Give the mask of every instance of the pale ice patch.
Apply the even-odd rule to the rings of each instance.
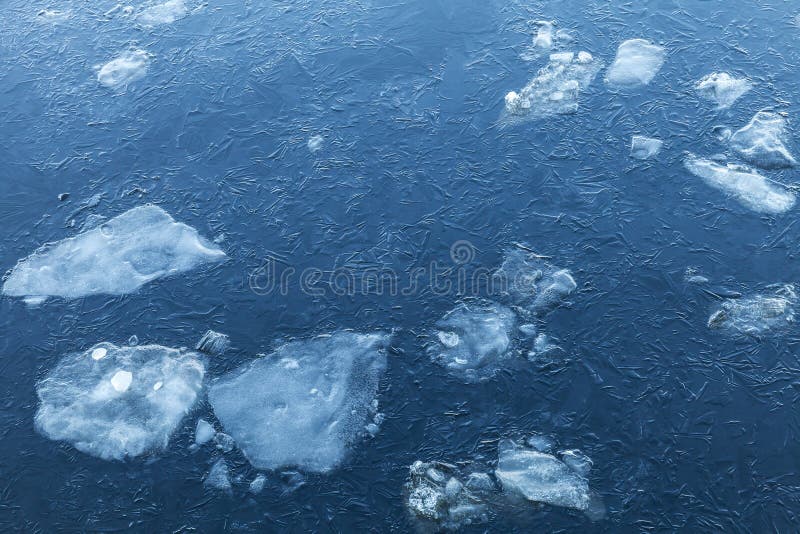
[[[210,441],[215,435],[215,431],[212,425],[202,418],[197,421],[195,432],[195,442],[198,446],[206,443]]]
[[[582,51],[576,54],[572,52],[562,52],[551,54],[548,62],[520,92],[510,91],[505,98],[504,122],[515,123],[523,120],[544,117],[553,115],[575,113],[578,109],[580,92],[585,91],[602,67],[602,62],[595,58],[588,52]]]
[[[36,386],[40,404],[35,417],[35,425],[38,431],[50,439],[68,442],[81,451],[107,460],[138,456],[146,452],[165,448],[172,434],[185,415],[194,405],[201,387],[205,369],[198,355],[156,345],[129,347],[103,343],[82,352],[67,355]],[[103,350],[107,351],[102,358],[94,358]],[[156,389],[152,386],[160,382],[163,387]]]
[[[480,301],[461,303],[436,323],[435,337],[427,349],[433,361],[445,367],[452,373],[471,381],[477,381],[494,375],[508,355],[512,340],[511,335],[515,329],[516,319],[512,310],[494,302]]]
[[[162,277],[178,274],[192,269],[204,263],[224,259],[225,254],[200,236],[194,228],[175,222],[169,214],[154,205],[145,205],[130,210],[94,228],[75,236],[41,248],[17,264],[4,283],[2,291],[4,295],[24,297],[60,297],[71,299],[96,294],[120,295],[133,292],[145,284]]]
[[[319,135],[315,135],[308,139],[307,143],[307,147],[310,152],[314,153],[318,151],[322,148],[324,142],[324,138]]]
[[[187,16],[188,10],[185,0],[169,0],[166,2],[149,6],[141,11],[136,18],[138,22],[146,26],[153,26],[165,24],[170,24]]]
[[[226,351],[230,344],[229,336],[211,330],[207,330],[195,347],[199,351],[211,355],[220,355]]]
[[[631,150],[630,154],[633,159],[644,160],[650,159],[658,155],[662,147],[663,143],[661,140],[638,135],[633,135],[631,141]]]
[[[753,85],[747,78],[736,78],[725,72],[714,72],[704,77],[696,83],[695,87],[699,95],[708,100],[715,101],[719,109],[724,109],[728,108],[738,99],[752,89]]]
[[[786,119],[778,113],[760,111],[756,114],[747,125],[732,134],[730,141],[730,147],[744,159],[754,165],[766,169],[775,169],[793,167],[798,163],[786,147],[787,129]]]
[[[726,299],[719,308],[712,313],[708,321],[708,327],[726,329],[755,335],[787,327],[793,325],[795,315],[794,311],[797,300],[794,285],[783,285],[763,292],[739,299]]]
[[[264,474],[259,473],[250,483],[249,488],[250,493],[254,494],[258,494],[262,492],[267,480]]]
[[[702,179],[709,185],[726,193],[734,198],[744,206],[756,212],[772,214],[777,214],[785,212],[794,206],[796,199],[795,195],[778,183],[768,180],[753,170],[745,167],[731,164],[724,165],[713,161],[688,154],[684,161],[685,168],[694,175]]]
[[[287,466],[297,466],[308,471],[323,472],[334,468],[342,462],[349,447],[365,434],[364,428],[372,411],[380,379],[387,366],[386,350],[391,336],[382,332],[367,334],[339,332],[331,335],[287,343],[268,356],[257,360],[220,378],[210,386],[209,399],[217,417],[227,432],[231,434],[252,465],[260,469],[276,469]]]
[[[98,69],[97,76],[98,82],[107,87],[114,89],[123,89],[132,83],[143,78],[146,74],[150,60],[150,54],[143,50],[139,49],[126,52],[104,64]]]
[[[215,462],[207,475],[204,482],[206,486],[219,491],[228,492],[232,492],[232,485],[230,480],[229,469],[224,459],[221,458]]]
[[[503,263],[495,275],[499,283],[503,283],[513,303],[535,313],[542,314],[563,303],[569,295],[575,291],[577,284],[569,270],[553,265],[541,257],[531,252],[526,247],[510,249],[506,252]]]
[[[664,48],[644,39],[633,39],[622,42],[618,48],[614,61],[606,73],[606,83],[613,86],[622,87],[633,87],[649,84],[661,68],[665,60],[666,54]]]
[[[553,45],[553,41],[555,32],[554,23],[553,21],[536,21],[537,31],[533,39],[533,47],[541,49],[550,49]]]
[[[487,507],[481,498],[481,494],[494,490],[491,480],[483,473],[474,473],[465,481],[454,465],[437,462],[426,462],[416,461],[410,468],[410,480],[406,485],[406,506],[412,516],[419,520],[437,527],[450,530],[472,524],[481,523],[487,520]]]

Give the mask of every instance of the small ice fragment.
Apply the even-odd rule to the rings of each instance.
[[[455,477],[451,477],[447,482],[445,486],[445,495],[449,502],[453,502],[457,499],[463,488],[463,484]]]
[[[133,82],[143,78],[146,74],[151,56],[146,52],[138,49],[124,53],[105,64],[98,70],[97,77],[99,83],[107,87],[114,89],[119,89],[124,88]]]
[[[663,143],[661,140],[637,135],[633,135],[631,142],[631,151],[630,155],[635,159],[642,160],[646,160],[656,156],[661,150]]]
[[[92,349],[91,355],[92,359],[97,361],[103,359],[107,354],[107,349],[103,347],[99,347],[93,350]]]
[[[202,418],[197,421],[195,432],[195,443],[199,445],[204,444],[208,442],[214,437],[215,431],[212,425]]]
[[[315,135],[308,139],[307,143],[307,147],[310,152],[314,153],[321,149],[324,142],[324,138],[320,135]]]
[[[156,391],[160,390],[163,386],[163,382],[161,381],[157,381],[153,386],[153,390]]]
[[[528,323],[529,324],[523,324],[519,326],[519,330],[525,335],[529,337],[535,336],[537,332],[537,328],[536,325]]]
[[[731,148],[747,161],[756,166],[766,169],[776,169],[787,168],[796,166],[797,162],[785,145],[787,128],[786,119],[777,113],[761,111],[755,114],[749,123],[733,134],[730,139]]]
[[[214,435],[214,439],[216,447],[226,453],[232,451],[235,446],[235,440],[229,435],[222,432],[218,432]]]
[[[568,467],[581,476],[587,477],[593,465],[593,461],[585,454],[578,450],[566,450],[561,452],[561,459]]]
[[[111,379],[111,383],[114,389],[118,392],[124,392],[128,390],[132,382],[133,377],[132,373],[128,371],[121,370],[117,371]]]
[[[534,434],[526,440],[526,444],[537,451],[545,453],[551,453],[555,445],[554,441],[549,437],[538,434]]]
[[[410,512],[419,520],[435,524],[440,529],[455,530],[463,526],[487,521],[486,506],[481,499],[462,483],[454,466],[437,462],[424,463],[417,460],[410,468],[410,480],[406,485],[406,505]]]
[[[619,46],[615,58],[606,75],[606,83],[613,86],[622,87],[633,87],[649,84],[665,62],[665,48],[643,39],[632,39],[623,42]]]
[[[514,303],[538,314],[543,314],[564,303],[567,297],[577,289],[577,284],[569,270],[558,267],[519,248],[515,248],[507,251],[504,258],[504,262],[495,274],[498,279],[502,280],[508,290],[509,295]]]
[[[207,486],[217,490],[228,492],[232,491],[232,487],[229,476],[229,469],[224,459],[220,458],[212,467],[206,477],[205,482]]]
[[[554,26],[552,21],[538,21],[534,24],[538,25],[538,29],[533,41],[533,45],[537,48],[548,49],[552,47],[553,43],[553,36]]]
[[[263,491],[266,481],[266,475],[259,473],[253,480],[249,485],[249,489],[250,493],[257,494],[261,493]]]
[[[188,9],[184,0],[169,0],[164,3],[153,5],[141,11],[136,19],[145,26],[153,26],[165,24],[170,24],[184,17],[188,14]]]
[[[135,346],[139,344],[139,340],[137,336],[136,335],[132,335],[129,339],[128,341],[128,345],[131,346]]]
[[[465,485],[471,491],[479,493],[486,493],[492,491],[494,488],[494,483],[487,473],[473,472],[468,475]]]
[[[725,72],[714,72],[702,78],[694,87],[703,98],[716,102],[719,109],[725,109],[730,107],[739,98],[752,89],[753,85],[747,78],[735,78]]]
[[[373,422],[374,423],[370,423],[365,426],[365,430],[373,437],[377,435],[379,431],[379,426]]]
[[[444,346],[448,348],[452,348],[458,345],[460,341],[458,334],[451,332],[440,331],[437,335],[439,340]]]
[[[797,297],[793,285],[788,284],[740,299],[727,299],[722,303],[721,307],[712,313],[708,321],[708,327],[726,329],[753,335],[758,335],[770,331],[783,329],[793,324],[795,316],[794,309],[797,302]]]
[[[230,344],[229,338],[227,335],[210,330],[207,330],[195,347],[199,351],[211,355],[220,355],[226,351]]]

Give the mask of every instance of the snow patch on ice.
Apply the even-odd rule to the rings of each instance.
[[[100,84],[113,89],[124,89],[130,84],[141,79],[146,75],[150,59],[150,54],[143,50],[137,49],[122,54],[103,65],[98,69],[97,78]]]
[[[607,71],[606,78],[606,83],[613,86],[626,88],[649,84],[661,68],[665,60],[666,54],[664,48],[645,39],[633,39],[622,42],[619,46],[614,61]]]
[[[696,83],[695,87],[698,92],[703,98],[716,102],[718,109],[726,109],[733,105],[734,102],[753,88],[753,84],[746,78],[736,78],[725,72],[714,72],[704,77]]]
[[[170,24],[187,16],[188,10],[185,0],[170,0],[160,4],[153,5],[142,10],[136,18],[142,24],[146,26],[153,26],[166,24]]]

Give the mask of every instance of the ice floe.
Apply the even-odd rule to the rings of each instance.
[[[515,330],[516,318],[512,310],[497,303],[486,301],[464,302],[457,306],[436,323],[435,337],[427,350],[433,361],[445,367],[451,372],[470,381],[476,381],[490,377],[499,369],[503,360],[507,357],[512,341],[511,334]]]
[[[215,431],[212,425],[203,419],[199,419],[196,424],[195,437],[195,444],[200,445],[207,443],[214,437]]]
[[[153,205],[145,205],[130,210],[96,227],[75,236],[41,248],[17,264],[4,282],[2,291],[5,295],[31,298],[60,297],[71,299],[96,294],[120,295],[133,292],[145,284],[162,277],[178,274],[192,269],[204,263],[222,260],[226,255],[199,235],[194,228],[174,221],[168,213]]]
[[[230,480],[229,469],[224,459],[220,458],[214,464],[207,475],[204,482],[206,486],[219,491],[228,492],[232,492],[232,485]]]
[[[797,162],[785,145],[787,132],[786,119],[778,113],[761,111],[755,114],[749,123],[734,133],[730,138],[730,145],[732,149],[748,162],[756,166],[766,169],[775,169],[786,168],[795,166]]]
[[[445,529],[456,529],[465,525],[485,522],[487,518],[487,507],[481,498],[481,493],[493,491],[494,485],[486,473],[471,473],[465,484],[455,466],[439,462],[426,462],[416,461],[410,468],[410,481],[406,485],[406,504],[409,511],[417,519]]]
[[[135,19],[144,26],[154,26],[166,24],[170,24],[187,16],[189,12],[185,0],[169,0],[165,2],[149,6],[141,11]]]
[[[699,95],[708,100],[715,101],[719,109],[726,109],[733,105],[734,102],[752,89],[753,85],[747,78],[736,78],[725,72],[714,72],[704,77],[696,83],[695,87]]]
[[[205,370],[203,364],[195,353],[185,352],[156,345],[129,347],[103,343],[84,351],[67,355],[36,386],[40,404],[35,417],[36,428],[48,438],[68,442],[81,451],[105,459],[122,459],[165,448],[172,434],[187,412],[192,408],[200,391]]]
[[[685,168],[694,175],[702,179],[709,185],[730,195],[747,208],[760,213],[777,214],[785,212],[794,206],[796,199],[794,194],[778,183],[768,180],[753,170],[742,166],[730,164],[725,165],[717,163],[708,159],[700,158],[692,154],[688,154],[684,161]]]
[[[612,86],[621,87],[633,87],[649,84],[661,68],[665,60],[666,53],[664,48],[644,39],[633,39],[622,42],[619,46],[614,61],[606,73],[606,83]]]
[[[314,153],[318,151],[322,148],[324,142],[324,138],[319,135],[315,135],[308,139],[307,143],[307,147],[310,152]]]
[[[503,263],[495,274],[503,283],[513,303],[537,314],[544,313],[563,303],[567,297],[575,291],[577,285],[570,271],[551,264],[542,257],[521,248],[515,248],[506,252]]]
[[[631,141],[631,150],[630,154],[633,159],[644,160],[650,159],[658,155],[662,147],[663,143],[661,140],[637,135],[633,135]]]
[[[207,330],[196,346],[196,350],[211,355],[220,355],[226,351],[230,344],[229,336],[211,330]]]
[[[97,75],[97,79],[99,83],[107,87],[115,89],[124,89],[130,84],[141,79],[146,75],[150,59],[150,54],[143,50],[138,49],[126,52],[104,64],[98,70]]]
[[[719,308],[712,313],[708,321],[708,327],[727,329],[755,335],[786,327],[794,323],[794,310],[797,300],[794,285],[782,285],[754,295],[738,299],[726,299]]]
[[[224,376],[211,385],[209,395],[215,414],[253,466],[262,469],[276,469],[286,466],[296,466],[307,471],[320,472],[328,471],[341,463],[349,447],[365,433],[364,428],[372,411],[380,379],[387,365],[386,349],[391,335],[382,332],[367,334],[339,332],[331,335],[287,343],[272,353]]]

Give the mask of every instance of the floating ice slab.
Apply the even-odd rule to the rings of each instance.
[[[165,24],[170,24],[187,16],[188,10],[185,0],[169,0],[166,2],[153,5],[142,10],[137,17],[138,22],[146,26],[155,26]]]
[[[124,53],[105,64],[100,67],[97,73],[97,78],[99,83],[107,87],[114,89],[123,89],[132,83],[144,77],[147,71],[150,59],[150,55],[143,50],[138,49]]]
[[[426,462],[416,461],[410,468],[410,481],[406,486],[406,506],[417,519],[434,524],[440,528],[455,529],[467,525],[487,521],[487,508],[478,495],[482,491],[491,491],[492,487],[490,478],[484,490],[478,480],[479,475],[489,477],[484,474],[473,473],[469,480],[473,482],[471,489],[461,480],[454,466],[438,462]]]
[[[146,452],[165,448],[171,435],[196,400],[202,384],[204,366],[195,354],[155,345],[128,347],[102,343],[83,352],[67,355],[58,364],[36,387],[40,403],[35,419],[36,428],[49,439],[67,441],[81,451],[107,460],[138,456]]]
[[[708,321],[708,326],[712,328],[722,328],[755,335],[783,328],[793,324],[794,320],[794,306],[798,300],[793,285],[784,285],[762,293],[739,299],[728,299],[724,301],[719,309],[713,312]]]
[[[518,248],[514,248],[506,252],[503,263],[495,275],[498,279],[498,283],[502,283],[507,289],[509,295],[514,303],[536,313],[544,313],[564,302],[566,298],[576,289],[577,285],[569,270],[555,266],[532,253]]]
[[[506,357],[511,344],[511,335],[515,328],[516,320],[514,313],[508,308],[497,303],[480,301],[460,304],[436,323],[437,331],[428,351],[432,359],[455,374],[464,377],[471,382],[492,376]]]
[[[505,96],[505,121],[512,123],[527,119],[538,118],[559,114],[573,113],[577,111],[579,102],[579,93],[587,88],[602,67],[602,63],[587,52],[583,51],[576,54],[569,52],[562,52],[550,55],[550,59],[547,65],[539,70],[535,78],[518,93],[513,91]]]
[[[218,419],[234,439],[251,464],[260,469],[276,469],[287,466],[296,466],[308,471],[323,472],[336,467],[343,459],[349,446],[362,436],[369,417],[380,379],[387,365],[385,350],[390,340],[390,335],[383,333],[363,334],[340,332],[328,336],[286,343],[269,356],[257,360],[221,378],[210,387],[209,398]]]
[[[531,501],[580,510],[587,511],[590,505],[590,492],[586,478],[572,469],[565,463],[552,455],[523,447],[510,440],[501,440],[499,447],[499,457],[495,475],[505,491],[516,493]]]
[[[730,164],[724,165],[688,154],[683,163],[689,172],[702,179],[709,185],[730,195],[746,207],[759,213],[777,214],[785,212],[794,206],[796,199],[794,194],[779,184],[768,180],[756,172],[745,167]]]
[[[757,113],[746,126],[735,132],[730,139],[731,148],[747,161],[752,164],[765,169],[775,169],[792,167],[798,164],[785,145],[787,127],[785,118],[776,113],[762,111]]]
[[[698,81],[695,87],[700,96],[716,103],[719,109],[724,109],[728,108],[738,99],[752,89],[753,85],[747,78],[735,78],[725,72],[714,72],[704,77]]]
[[[633,135],[631,142],[631,157],[640,160],[646,160],[657,156],[661,149],[663,144],[662,140],[637,135]]]
[[[32,297],[61,297],[69,299],[96,294],[120,295],[132,292],[147,283],[162,277],[185,272],[204,263],[224,259],[225,254],[200,236],[196,230],[184,224],[175,222],[168,213],[153,205],[144,205],[130,210],[94,228],[75,236],[41,248],[17,264],[3,285],[2,293],[9,296]]]
[[[622,87],[633,87],[649,84],[661,68],[665,60],[665,48],[643,39],[632,39],[623,42],[618,48],[615,59],[606,75],[606,83],[613,86]]]

